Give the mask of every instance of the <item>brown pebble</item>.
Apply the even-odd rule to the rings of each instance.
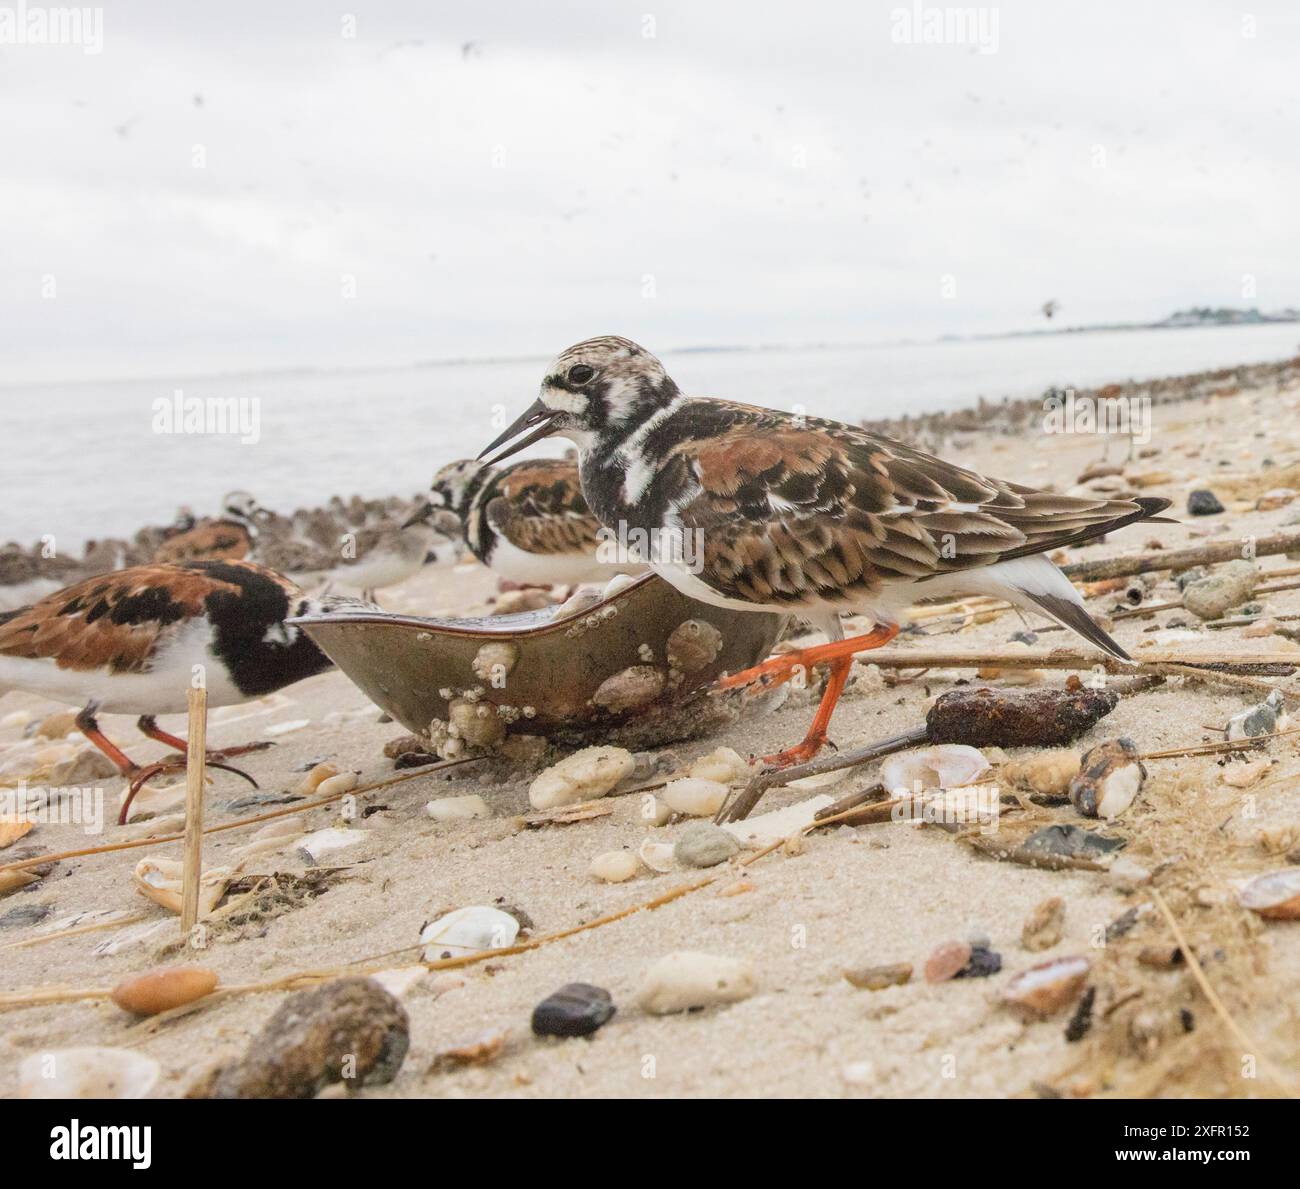
[[[935,949],[926,960],[924,974],[926,981],[933,984],[942,982],[953,978],[966,967],[971,958],[972,948],[967,942],[954,941],[944,943]]]
[[[890,986],[906,984],[912,978],[913,968],[912,963],[899,963],[847,969],[842,972],[845,979],[856,988],[874,991],[882,990]]]
[[[1063,932],[1066,906],[1063,897],[1055,896],[1041,901],[1032,911],[1023,924],[1021,941],[1024,948],[1033,952],[1044,951],[1060,942]]]
[[[1181,948],[1174,946],[1149,946],[1143,948],[1138,955],[1138,963],[1151,968],[1168,970],[1182,964],[1184,960]]]
[[[1087,980],[1091,964],[1087,958],[1080,956],[1053,959],[1030,968],[1013,977],[1004,989],[1004,1001],[1031,1017],[1045,1018],[1061,1010],[1081,993]]]
[[[426,751],[429,746],[428,740],[412,734],[407,734],[395,738],[384,744],[383,753],[386,757],[395,759],[408,752]]]
[[[157,968],[125,980],[117,985],[111,993],[112,1002],[125,1011],[142,1016],[151,1016],[197,1000],[211,993],[218,985],[218,976],[214,971],[196,966],[173,966]]]

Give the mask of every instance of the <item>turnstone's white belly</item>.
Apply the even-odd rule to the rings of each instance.
[[[518,583],[541,585],[574,584],[592,582],[603,582],[627,569],[601,563],[591,554],[532,553],[518,547],[499,534],[485,562],[503,577]]]

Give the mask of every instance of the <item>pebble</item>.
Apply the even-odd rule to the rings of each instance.
[[[674,857],[680,862],[690,867],[703,868],[712,867],[724,862],[739,852],[740,844],[733,835],[711,822],[697,821],[686,826],[674,845]]]
[[[1203,516],[1221,513],[1225,510],[1224,506],[1215,494],[1210,489],[1196,489],[1189,494],[1187,504],[1189,514],[1197,516]]]
[[[567,984],[538,1003],[532,1014],[531,1023],[532,1031],[539,1036],[574,1037],[590,1035],[611,1019],[617,1010],[608,991],[590,984],[577,982]]]
[[[966,964],[954,977],[959,978],[979,978],[988,977],[1000,971],[1002,967],[1002,956],[984,944],[971,945],[970,959]]]
[[[1127,810],[1136,797],[1146,778],[1146,769],[1138,758],[1138,749],[1131,739],[1120,737],[1099,744],[1088,750],[1081,758],[1079,772],[1070,780],[1069,797],[1077,812],[1086,817],[1112,820]]]
[[[1300,867],[1291,867],[1269,872],[1249,880],[1238,889],[1238,902],[1244,907],[1267,919],[1292,920],[1300,918]]]
[[[315,793],[324,782],[340,774],[337,766],[329,762],[322,762],[313,766],[303,777],[292,791],[301,796],[309,796]]]
[[[1242,560],[1234,560],[1219,567],[1213,574],[1187,584],[1183,591],[1183,606],[1202,620],[1216,620],[1222,618],[1229,609],[1249,600],[1254,592],[1259,573],[1255,564]]]
[[[112,1001],[123,1010],[141,1016],[152,1016],[197,1000],[211,993],[218,986],[218,975],[213,971],[199,966],[173,966],[157,968],[132,977],[118,984],[111,993]]]
[[[1236,741],[1271,734],[1284,728],[1289,719],[1285,707],[1285,699],[1281,691],[1274,690],[1265,700],[1232,717],[1227,724],[1227,740]]]
[[[757,980],[753,966],[749,961],[692,951],[678,951],[666,955],[655,962],[646,973],[638,999],[640,1006],[652,1014],[660,1015],[707,1007],[716,1004],[740,1002],[755,993]]]
[[[675,812],[693,816],[712,817],[718,812],[728,795],[728,786],[720,782],[701,778],[690,777],[669,783],[663,790],[664,801]]]
[[[626,850],[602,852],[592,860],[589,869],[589,874],[597,879],[613,883],[623,882],[633,878],[641,868],[641,861],[634,852]]]
[[[33,904],[12,908],[0,915],[0,928],[7,928],[24,927],[40,923],[53,911],[49,905]]]
[[[1080,758],[1077,752],[1070,750],[1055,750],[1042,752],[1030,757],[1009,761],[1002,766],[999,775],[1014,787],[1027,789],[1055,801],[1065,801],[1069,795],[1070,783],[1079,771]]]
[[[477,795],[460,796],[435,799],[426,804],[426,814],[433,820],[441,822],[472,820],[490,817],[490,810],[483,798]]]
[[[161,1068],[158,1062],[132,1050],[103,1047],[77,1047],[68,1049],[33,1053],[20,1064],[17,1094],[24,1099],[137,1099],[146,1097],[160,1078]]]
[[[933,951],[927,959],[924,968],[924,976],[927,982],[935,984],[954,978],[970,963],[973,953],[973,948],[969,943],[961,941],[951,941],[942,944]]]
[[[841,974],[854,988],[876,991],[892,986],[906,984],[912,978],[913,968],[911,963],[904,962],[898,963],[845,969]]]
[[[355,772],[342,772],[323,779],[317,786],[315,791],[318,796],[325,797],[343,794],[355,788],[359,781],[359,774]]]
[[[1076,998],[1082,992],[1090,970],[1089,959],[1079,956],[1071,956],[1047,961],[1023,971],[1010,980],[1004,991],[1004,1002],[1033,1017],[1045,1018],[1058,1012]]]
[[[1042,901],[1034,908],[1022,926],[1021,941],[1024,948],[1032,952],[1047,950],[1059,943],[1063,935],[1066,907],[1064,897],[1054,896]]]
[[[529,786],[529,799],[534,808],[545,809],[603,797],[635,770],[635,760],[631,752],[619,747],[597,746],[577,751],[539,774]]]
[[[213,1070],[188,1093],[190,1098],[247,1099],[311,1099],[328,1084],[343,1081],[349,1088],[390,1082],[402,1066],[409,1044],[409,1019],[399,1001],[372,979],[349,977],[289,996],[252,1041],[243,1057]]]
[[[364,841],[369,837],[368,831],[330,827],[312,833],[302,839],[298,847],[318,864],[323,856],[349,847]]]

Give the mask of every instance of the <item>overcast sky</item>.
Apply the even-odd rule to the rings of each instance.
[[[102,53],[75,46],[0,45],[0,317],[5,381],[191,374],[267,367],[381,365],[447,357],[549,354],[588,334],[625,333],[659,349],[700,344],[884,340],[1040,326],[1039,305],[1055,297],[1067,323],[1159,317],[1185,304],[1300,305],[1300,155],[1296,151],[1300,9],[1293,3],[1015,1],[980,10],[984,23],[953,44],[906,43],[915,5],[624,0],[310,3],[305,0],[195,5],[111,1],[104,6]]]

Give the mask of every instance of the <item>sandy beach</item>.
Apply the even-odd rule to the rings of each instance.
[[[1102,831],[1127,840],[1116,870],[1040,870],[980,854],[956,831],[904,822],[828,827],[756,859],[748,851],[720,867],[650,872],[611,885],[588,874],[594,855],[678,837],[686,823],[646,826],[640,796],[609,796],[612,813],[573,824],[528,828],[530,770],[472,763],[446,771],[397,773],[383,746],[402,734],[337,670],[210,718],[210,746],[273,738],[277,746],[244,762],[268,795],[294,788],[317,759],[361,775],[353,820],[328,805],[289,818],[309,834],[336,825],[364,835],[313,865],[296,843],[243,858],[237,890],[258,892],[210,921],[202,950],[185,947],[177,916],[137,893],[131,872],[143,857],[180,858],[178,841],[57,861],[41,878],[0,898],[0,1095],[16,1093],[18,1065],[31,1055],[79,1044],[131,1048],[161,1063],[157,1096],[184,1096],[214,1064],[238,1056],[291,990],[261,985],[315,972],[385,972],[410,1018],[410,1049],[396,1078],[365,1096],[705,1097],[1270,1096],[1296,1092],[1300,1035],[1291,994],[1300,975],[1300,924],[1263,918],[1237,904],[1236,881],[1288,866],[1300,840],[1300,736],[1282,737],[1243,753],[1146,758],[1147,778],[1132,806]],[[920,426],[926,447],[984,473],[1069,491],[1105,455],[1115,471],[1089,481],[1171,499],[1179,524],[1138,525],[1063,556],[1068,563],[1285,533],[1300,513],[1300,366],[1242,382],[1230,371],[1179,401],[1156,401],[1146,444],[971,418]],[[1172,573],[1154,569],[1136,607],[1173,607],[1137,615],[1122,585],[1089,598],[1092,612],[1114,617],[1114,636],[1139,660],[1155,651],[1258,653],[1300,666],[1287,616],[1300,615],[1295,563],[1282,554],[1260,557],[1255,607],[1214,629],[1184,609]],[[1293,702],[1294,677],[1220,678],[1172,675],[1124,690],[1115,709],[1072,746],[1077,751],[1123,735],[1144,755],[1224,741],[1227,721],[1278,688]],[[971,681],[996,688],[1063,687],[1072,671],[879,668],[864,654],[830,732],[841,750],[917,726],[936,697]],[[536,946],[452,969],[421,968],[417,942],[424,923],[464,905],[509,906],[524,913],[527,939],[542,939],[660,899],[687,884],[702,885],[666,902]],[[659,1017],[637,1006],[647,967],[679,949],[751,962],[757,989],[741,1002]],[[0,784],[38,783],[51,763],[87,746],[78,735],[32,744],[27,732],[65,707],[20,692],[0,698]],[[1027,1019],[1002,1001],[1012,977],[1043,960],[1075,955],[1087,958],[1091,1017],[1067,1040],[1077,1001],[1045,1019]],[[171,1014],[140,1021],[103,996],[132,973],[178,961],[214,969],[224,990]],[[386,609],[425,615],[485,615],[497,590],[494,574],[471,562],[423,574],[381,597]],[[1010,610],[965,613],[927,614],[893,649],[1007,650],[1011,635],[1046,623]],[[753,757],[797,741],[812,714],[813,689],[705,739],[671,746],[680,767],[722,745]],[[0,863],[146,837],[180,810],[175,797],[153,819],[113,826],[120,781],[106,779],[104,833],[44,822],[0,852]],[[607,988],[618,1013],[588,1040],[536,1039],[528,1025],[535,1004],[571,981]],[[1001,956],[996,974],[928,983],[921,970],[941,943],[974,940]],[[206,801],[209,827],[287,806],[249,802],[250,788],[215,771]],[[1009,838],[1052,823],[1097,828],[1070,805],[1043,806],[1023,797],[1000,820]],[[875,780],[875,764],[818,787],[769,790],[760,814],[825,793],[838,798]],[[1025,948],[1021,929],[1039,904],[1058,896],[1066,907],[1060,939],[1044,951]],[[434,1057],[488,1030],[509,1034],[491,1061],[449,1068]],[[208,836],[205,866],[233,866],[262,821]],[[490,818],[436,823],[424,809],[433,798],[479,794]],[[855,988],[845,969],[910,962],[911,981],[876,991]],[[163,753],[135,735],[131,719],[108,717],[101,724],[140,761]],[[1166,908],[1197,959],[1160,967],[1151,955],[1179,948]],[[1224,511],[1189,516],[1188,494],[1209,488]],[[66,1001],[15,1005],[15,994],[62,991]],[[995,765],[1042,749],[986,755]],[[1042,633],[1035,648],[1063,644],[1063,635]],[[410,779],[365,793],[396,774]],[[162,724],[183,734],[183,715]]]

